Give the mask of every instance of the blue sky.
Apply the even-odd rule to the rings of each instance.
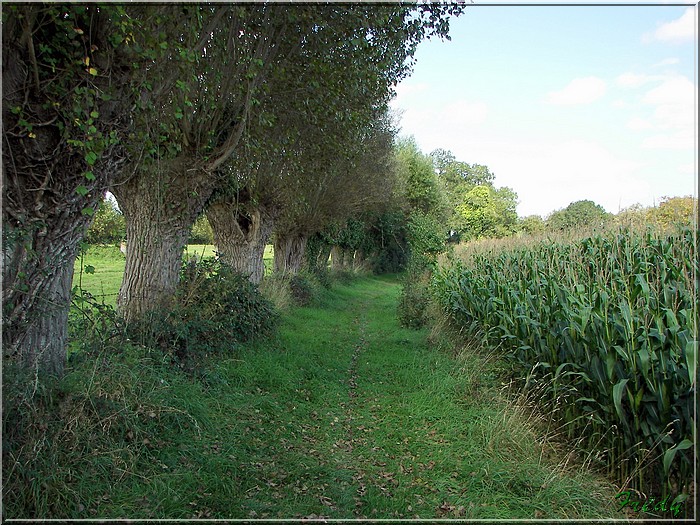
[[[496,176],[495,186],[509,186],[519,194],[519,215],[546,215],[577,200],[590,199],[614,213],[633,204],[654,205],[662,196],[697,195],[697,7],[672,5],[614,6],[488,5],[478,1],[460,17],[451,20],[451,41],[432,40],[419,45],[414,73],[397,87],[397,96],[391,105],[400,112],[401,135],[412,135],[425,154],[436,148],[450,149],[460,161],[487,165]]]

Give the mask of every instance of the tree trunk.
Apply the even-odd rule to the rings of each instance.
[[[303,267],[306,245],[309,236],[301,234],[283,234],[277,233],[274,245],[274,264],[275,272],[285,275],[289,274],[294,275],[298,273]]]
[[[16,9],[3,11],[2,122],[3,141],[2,156],[2,229],[3,243],[2,264],[3,286],[2,339],[4,356],[40,373],[61,374],[65,365],[68,313],[70,308],[73,267],[80,242],[92,220],[92,215],[108,186],[127,160],[122,147],[111,141],[92,151],[92,135],[115,133],[119,136],[131,117],[119,108],[119,101],[128,100],[129,69],[120,69],[120,52],[113,49],[107,39],[114,29],[109,26],[109,9],[65,8],[77,27],[82,27],[95,45],[90,56],[101,75],[93,76],[74,65],[85,56],[85,51],[65,48],[52,55],[55,61],[37,60],[37,53],[46,54],[43,48],[56,51],[54,37],[64,30],[63,19],[57,27],[54,7],[49,4],[18,4]],[[84,111],[97,113],[90,139],[86,138],[86,124],[78,121],[73,109],[74,102]],[[111,97],[97,97],[86,107],[88,96],[76,96],[74,90],[88,86]]]
[[[70,308],[73,271],[79,241],[82,237],[83,228],[64,229],[68,225],[39,232],[30,239],[14,240],[3,245],[3,355],[19,362],[23,367],[59,376],[65,368],[68,312]],[[8,237],[17,231],[10,230],[3,233]]]
[[[253,207],[249,205],[239,204],[229,200],[222,200],[210,205],[207,211],[207,217],[212,227],[216,246],[222,261],[248,277],[252,283],[259,284],[262,280],[264,273],[264,251],[272,233],[274,222],[274,214],[263,206]]]
[[[332,247],[327,244],[323,244],[318,255],[316,263],[318,269],[322,270],[326,270],[328,266],[329,259],[331,255]]]
[[[364,264],[365,260],[365,255],[363,250],[358,249],[354,253],[353,262],[352,266],[354,270],[361,270]]]
[[[338,271],[344,269],[345,265],[345,252],[340,246],[334,245],[331,250],[331,261],[332,269]]]
[[[182,265],[182,254],[192,227],[213,190],[212,181],[206,180],[207,175],[190,166],[195,163],[190,159],[179,158],[169,161],[160,161],[161,169],[154,173],[144,173],[115,186],[112,190],[125,217],[127,245],[125,271],[117,302],[118,309],[128,323],[141,318],[148,313],[168,306],[175,294]]]

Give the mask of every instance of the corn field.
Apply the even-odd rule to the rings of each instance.
[[[502,351],[526,389],[538,389],[547,410],[554,412],[568,434],[585,450],[591,463],[601,466],[623,486],[644,492],[655,490],[673,494],[690,493],[694,481],[695,401],[697,346],[698,285],[697,230],[685,227],[672,232],[619,230],[570,241],[541,241],[536,244],[473,254],[466,260],[453,260],[434,275],[433,284],[436,299],[453,323]]]

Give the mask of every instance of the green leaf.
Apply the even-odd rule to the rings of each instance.
[[[89,191],[84,185],[81,185],[76,188],[76,193],[82,196],[83,196],[87,195]]]
[[[95,267],[91,265],[85,265],[84,268],[84,272],[87,274],[94,274],[95,272]]]
[[[84,173],[84,177],[89,181],[94,181],[96,178],[93,172],[92,171],[88,171]]]
[[[685,450],[693,446],[693,442],[687,439],[685,439],[672,447],[665,452],[663,461],[664,471],[666,475],[668,475],[672,463],[678,450]]]
[[[95,211],[92,207],[86,207],[81,210],[81,214],[85,216],[89,216],[91,217],[94,215]]]
[[[622,396],[624,392],[625,387],[629,379],[625,378],[620,380],[613,388],[613,400],[616,411],[621,421],[623,420],[622,401]]]
[[[99,116],[99,112],[97,111],[92,111],[90,114],[91,117],[94,118],[98,118]]]
[[[91,151],[86,154],[85,159],[88,165],[93,166],[97,160],[97,156],[95,152]]]

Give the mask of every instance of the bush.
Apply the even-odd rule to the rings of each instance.
[[[85,236],[85,242],[92,244],[119,244],[125,237],[125,220],[122,214],[112,200],[105,198],[100,204],[96,212],[92,223]]]
[[[428,319],[427,310],[430,303],[430,273],[426,272],[420,276],[407,276],[404,280],[403,286],[399,300],[398,309],[398,315],[400,323],[404,326],[410,328],[420,328],[426,325]]]
[[[327,267],[325,268],[315,268],[311,273],[321,286],[326,289],[330,289],[332,285],[332,276],[330,271]]]
[[[235,349],[235,344],[247,341],[257,336],[272,331],[279,316],[271,302],[262,296],[257,286],[253,284],[243,275],[235,272],[228,266],[213,259],[205,259],[199,262],[191,261],[184,267],[174,304],[166,311],[154,313],[147,322],[129,327],[133,338],[139,338],[148,346],[157,346],[180,360],[230,352]]]
[[[411,253],[398,306],[398,316],[402,325],[412,328],[419,328],[425,325],[428,319],[427,308],[430,302],[430,283],[432,272],[437,264],[437,256],[445,250],[445,241],[441,234],[441,227],[433,217],[420,213],[415,213],[408,224],[409,238],[409,245]]]
[[[308,306],[316,295],[311,277],[305,273],[300,273],[290,277],[289,282],[289,287],[293,301],[299,306]]]
[[[201,215],[197,220],[192,227],[187,244],[200,244],[209,245],[214,244],[212,228],[205,215]]]

